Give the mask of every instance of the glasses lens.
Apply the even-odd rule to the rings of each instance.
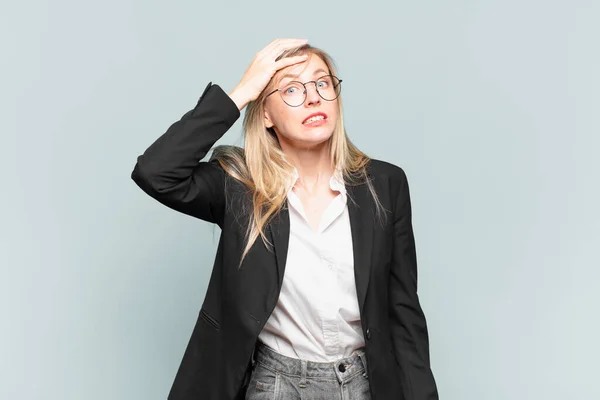
[[[339,80],[335,77],[331,75],[327,75],[322,77],[317,80],[316,86],[319,93],[323,99],[330,101],[336,99],[339,95],[341,88]]]
[[[304,101],[305,97],[304,88],[301,82],[291,82],[280,90],[280,94],[282,98],[288,105],[293,106],[297,106],[301,105]]]
[[[290,106],[295,107],[302,105],[306,98],[305,88],[302,83],[296,81],[292,81],[279,90],[280,95],[284,101],[286,103]],[[339,96],[341,89],[340,81],[334,76],[330,75],[326,75],[316,80],[315,86],[320,96],[325,100],[330,101],[334,100]]]

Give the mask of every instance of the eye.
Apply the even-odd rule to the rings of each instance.
[[[284,90],[283,89],[283,94],[288,96],[297,94],[298,92],[302,92],[301,84],[295,82],[286,86]]]
[[[322,79],[318,81],[317,84],[319,88],[326,88],[330,85],[330,81],[327,79]]]

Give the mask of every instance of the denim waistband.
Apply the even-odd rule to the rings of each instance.
[[[367,371],[366,355],[363,348],[357,349],[349,356],[330,362],[319,362],[303,360],[289,357],[279,354],[258,340],[255,350],[255,361],[265,367],[278,372],[289,376],[300,377],[303,379],[310,378],[326,378],[336,379],[341,381],[354,374],[361,373],[366,377]]]

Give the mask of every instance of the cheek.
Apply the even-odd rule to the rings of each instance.
[[[290,120],[294,120],[294,115],[290,111],[290,110],[282,107],[278,104],[270,107],[269,112],[272,121],[277,127],[281,127],[285,126],[289,124]]]
[[[298,128],[302,118],[299,114],[295,113],[294,110],[282,110],[274,117],[274,122],[277,127],[285,132],[289,132],[297,129]]]

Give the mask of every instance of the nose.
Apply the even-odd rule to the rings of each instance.
[[[309,105],[319,104],[321,99],[321,98],[316,89],[316,83],[313,82],[312,84],[308,84],[305,86],[307,91],[306,96],[306,104]]]

